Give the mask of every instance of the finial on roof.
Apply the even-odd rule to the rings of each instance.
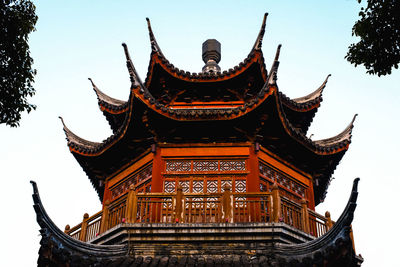
[[[164,56],[157,42],[153,33],[151,25],[150,20],[147,16],[146,19],[148,27],[149,35],[151,44],[151,48],[153,52],[159,53],[163,58]]]
[[[217,72],[221,71],[221,69],[218,64],[220,62],[221,58],[221,44],[215,39],[207,39],[202,45],[202,58],[203,60],[206,64],[202,69],[203,72]]]
[[[279,65],[279,61],[280,51],[282,45],[280,43],[277,48],[277,49],[274,61],[272,65],[271,69],[269,73],[268,84],[273,85],[275,85],[277,80],[277,73]]]
[[[261,28],[257,38],[253,47],[252,51],[255,50],[261,50],[262,43],[265,31],[267,17],[268,15],[268,13],[265,13],[264,16]]]
[[[135,84],[135,86],[142,83],[137,73],[130,56],[126,43],[122,43],[123,49],[124,47],[124,51],[126,58],[127,62],[127,66],[131,81],[131,82]]]

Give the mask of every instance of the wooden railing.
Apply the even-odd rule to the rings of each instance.
[[[71,228],[70,228],[68,224],[65,229],[65,233],[69,234],[72,238],[83,241],[89,241],[93,239],[99,234],[102,215],[102,211],[97,212],[97,213],[90,217],[86,212],[83,217],[83,221],[75,227]]]
[[[83,222],[72,228],[67,225],[65,232],[73,238],[85,241],[90,241],[98,235],[122,223],[219,223],[254,222],[282,222],[306,233],[318,237],[326,233],[333,226],[328,212],[323,216],[309,209],[305,200],[299,204],[279,194],[278,186],[274,185],[271,192],[247,193],[232,193],[229,187],[225,187],[223,193],[196,193],[183,193],[180,187],[176,193],[136,193],[133,187],[116,201],[112,203],[106,202],[103,210],[90,217],[85,213]]]

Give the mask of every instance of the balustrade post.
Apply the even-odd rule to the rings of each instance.
[[[223,211],[222,209],[223,217],[223,222],[228,222],[233,223],[233,196],[231,191],[231,187],[229,185],[225,185],[223,194],[222,199],[222,205]]]
[[[277,184],[278,183],[274,183],[272,187],[272,221],[275,222],[279,222],[279,221],[282,216],[281,209],[281,200],[279,192],[279,188]]]
[[[126,222],[129,223],[134,223],[136,222],[137,206],[137,197],[136,192],[134,189],[134,185],[130,185],[130,186],[126,201],[126,212],[125,210],[126,218]]]
[[[308,234],[310,233],[309,216],[308,208],[307,205],[307,201],[304,199],[302,199],[301,202],[302,209],[301,213],[302,217],[302,227],[304,232]]]
[[[355,245],[353,232],[352,225],[350,225],[350,233],[349,233],[351,241],[352,241],[352,246],[355,254],[356,254]]]
[[[183,197],[183,189],[181,185],[179,185],[177,189],[175,200],[175,210],[174,208],[175,214],[175,220],[178,224],[178,222],[183,222],[183,203],[182,203],[184,198]]]
[[[89,217],[88,213],[85,213],[83,217],[83,220],[81,225],[81,229],[80,233],[79,238],[80,241],[84,241],[85,243],[86,239],[86,235],[88,222],[87,222]]]
[[[68,223],[65,227],[64,233],[68,235],[69,235],[70,227],[70,226]]]
[[[331,216],[329,211],[326,211],[325,214],[326,221],[325,225],[326,227],[326,231],[328,231],[332,228],[333,224],[332,219],[331,221]]]
[[[100,233],[102,233],[106,231],[108,226],[109,214],[109,207],[110,203],[109,200],[106,200],[102,213],[101,224],[100,229]]]

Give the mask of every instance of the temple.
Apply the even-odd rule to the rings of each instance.
[[[267,14],[265,14],[259,34],[247,57],[235,67],[222,71],[218,64],[221,59],[221,44],[215,39],[206,40],[203,44],[202,58],[205,64],[200,73],[190,73],[177,68],[166,59],[157,42],[148,19],[147,20],[152,50],[146,80],[141,80],[130,57],[127,45],[123,44],[127,67],[131,83],[129,99],[125,101],[112,98],[100,90],[89,77],[100,107],[114,134],[102,142],[87,141],[71,131],[61,118],[70,151],[89,178],[102,204],[101,211],[91,216],[85,214],[81,223],[73,227],[67,225],[63,232],[52,222],[41,203],[36,183],[32,182],[34,189],[33,199],[42,238],[38,262],[40,266],[215,266],[219,265],[254,266],[360,266],[363,259],[355,253],[351,224],[356,206],[358,178],[354,182],[347,205],[337,221],[332,221],[330,214],[320,215],[315,210],[315,206],[323,202],[334,171],[349,147],[355,116],[343,131],[331,138],[313,141],[306,134],[322,101],[322,94],[330,74],[318,88],[311,89],[306,96],[292,99],[284,95],[278,88],[277,79],[281,44],[277,49],[271,68],[267,70],[261,48],[265,29]]]

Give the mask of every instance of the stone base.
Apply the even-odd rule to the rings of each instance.
[[[108,245],[115,244],[127,244],[132,254],[146,256],[166,255],[183,256],[194,256],[199,255],[206,256],[247,255],[264,254],[271,250],[271,247],[278,243],[294,244],[306,242],[314,239],[314,237],[296,229],[283,223],[209,223],[205,224],[121,224],[107,231],[90,242],[96,244]]]

